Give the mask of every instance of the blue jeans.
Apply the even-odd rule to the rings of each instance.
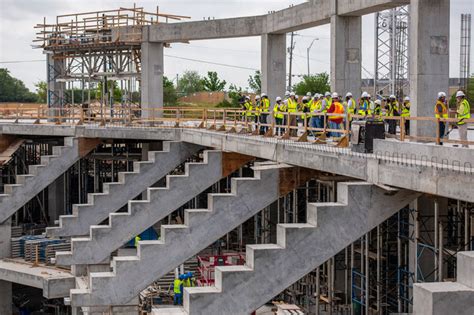
[[[311,127],[314,128],[323,128],[323,120],[322,116],[318,116],[314,117],[311,117],[310,124]]]
[[[329,120],[329,129],[341,129],[341,124],[339,124]],[[338,132],[331,132],[330,131],[329,136],[336,137],[340,136],[340,133]]]
[[[181,293],[175,293],[174,298],[174,305],[181,305],[183,304],[182,297],[183,299],[183,294]]]

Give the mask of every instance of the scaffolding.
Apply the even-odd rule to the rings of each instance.
[[[43,49],[47,56],[47,98],[49,107],[61,108],[79,105],[89,107],[98,106],[102,115],[107,107],[114,108],[114,104],[118,104],[122,108],[139,107],[140,98],[141,49],[142,35],[144,27],[161,23],[166,23],[171,20],[182,20],[190,17],[171,14],[160,13],[158,6],[155,12],[148,12],[134,4],[133,8],[121,8],[114,10],[110,10],[68,14],[57,16],[55,22],[48,24],[45,17],[42,23],[36,25],[36,37],[33,41],[35,48]]]
[[[470,61],[471,39],[471,14],[461,14],[460,52],[460,69],[459,84],[459,88],[465,91],[467,90],[468,82],[470,75]]]
[[[383,95],[394,94],[399,98],[409,94],[408,70],[408,47],[409,25],[409,6],[403,6],[392,9],[379,12],[376,14],[375,25],[375,68],[374,89],[376,94]]]

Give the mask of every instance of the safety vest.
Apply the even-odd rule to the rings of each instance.
[[[246,110],[246,116],[249,117],[253,117],[254,115],[254,113],[252,113],[253,109],[252,103],[250,101],[246,101],[244,104],[244,106]]]
[[[394,113],[399,111],[399,105],[397,101],[393,101],[395,102],[389,102],[388,105],[388,111],[387,116],[394,116]]]
[[[184,282],[178,278],[177,277],[174,281],[174,293],[176,294],[180,294],[181,292],[181,284]]]
[[[282,119],[284,118],[284,114],[283,113],[285,110],[282,108],[281,108],[283,104],[281,102],[280,104],[276,103],[273,109],[275,119],[276,118]]]
[[[347,112],[350,114],[354,114],[355,112],[354,100],[351,98],[346,102],[344,102],[344,105],[346,109],[347,107]]]
[[[405,103],[404,102],[402,111],[401,116],[404,117],[410,117],[410,107],[411,105],[409,101],[408,103]]]
[[[370,114],[369,103],[367,100],[364,100],[360,106],[359,105],[358,115],[365,116]]]
[[[270,108],[270,100],[267,98],[265,98],[261,101],[260,106],[261,112],[266,113],[268,113]]]
[[[340,102],[334,102],[335,109],[333,113],[330,114],[344,114],[344,108]],[[344,117],[340,116],[332,116],[330,115],[329,117],[329,121],[330,120],[342,119]]]
[[[141,239],[140,236],[136,236],[134,240],[134,246],[137,247],[138,246],[138,242],[142,240]]]
[[[327,98],[322,99],[325,100],[325,105],[323,109],[322,107],[322,113],[326,113],[327,111],[330,107],[332,103],[332,99],[331,97],[327,97]]]
[[[191,287],[191,280],[192,279],[188,278],[184,280],[183,283],[183,287]]]
[[[456,124],[460,125],[464,125],[466,122],[463,120],[470,119],[470,105],[468,101],[464,98],[461,102],[460,106],[457,113],[457,117],[460,121]]]
[[[297,107],[298,105],[296,100],[292,100],[290,97],[287,101],[287,112],[292,113],[296,112],[297,111]]]
[[[440,118],[449,118],[448,113],[446,105],[442,102],[438,100],[434,108],[435,116],[435,118],[439,119]]]
[[[313,112],[321,112],[322,106],[322,100],[316,100],[318,101],[313,101],[310,107],[310,112],[316,117],[319,117],[313,114],[315,113]]]

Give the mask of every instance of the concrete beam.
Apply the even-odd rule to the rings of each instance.
[[[360,16],[372,13],[389,9],[396,7],[410,4],[410,0],[337,0],[337,15],[354,16]]]
[[[262,91],[268,95],[271,104],[273,105],[277,96],[283,97],[286,89],[286,34],[268,34],[262,36],[261,41],[262,48],[261,51],[262,86]]]
[[[163,51],[164,47],[163,43],[149,42],[143,42],[141,49],[141,60],[142,64],[141,69],[141,106],[145,111],[142,112],[142,117],[147,118],[158,117],[162,117],[162,112],[158,111],[154,112],[153,109],[159,109],[163,107],[163,85],[164,63],[164,58]]]
[[[362,82],[361,75],[361,47],[362,35],[361,24],[362,18],[359,16],[342,17],[344,16],[333,15],[331,18],[331,81],[331,90],[342,94],[347,92],[351,92],[355,95],[360,95]]]
[[[22,262],[18,262],[8,259],[0,260],[0,281],[6,281],[20,284],[41,289],[43,290],[43,296],[48,299],[57,298],[61,298],[69,296],[69,291],[75,287],[75,279],[73,275],[63,270],[42,266],[34,267],[30,264]],[[1,314],[11,314],[9,313],[5,313],[1,312]]]
[[[411,116],[423,116],[433,117],[437,94],[441,91],[448,92],[449,84],[449,46],[450,12],[450,0],[412,0],[410,10],[410,29],[409,44],[410,66],[410,95],[412,103],[411,112]],[[411,133],[415,136],[436,137],[436,132],[435,124],[431,122],[417,121],[412,121]]]
[[[447,314],[468,315],[474,314],[474,305],[472,302],[474,298],[474,290],[462,284],[455,282],[444,282],[436,283],[417,283],[413,285],[414,289],[413,302],[414,302],[413,313],[415,315],[443,315]]]

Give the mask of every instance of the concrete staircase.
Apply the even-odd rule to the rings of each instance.
[[[417,197],[417,193],[405,191],[387,191],[367,183],[338,183],[338,200],[334,203],[309,204],[307,210],[307,223],[293,224],[279,224],[277,228],[277,244],[248,245],[246,253],[246,265],[240,266],[217,267],[215,274],[216,287],[204,287],[186,288],[184,295],[184,310],[190,314],[249,314],[271,299],[293,283],[332,257],[347,246],[388,218]]]
[[[62,174],[70,168],[80,157],[84,155],[94,148],[97,142],[87,143],[85,139],[66,137],[64,140],[64,146],[57,146],[52,148],[52,155],[45,156],[41,156],[41,164],[29,166],[29,174],[21,175],[17,175],[16,180],[16,184],[10,184],[4,185],[4,193],[0,195],[0,223],[5,221],[30,200],[47,187]]]
[[[100,264],[107,260],[112,252],[146,229],[167,216],[182,205],[205,190],[220,179],[230,174],[244,164],[248,162],[249,158],[237,159],[226,159],[224,153],[219,151],[204,151],[204,161],[200,163],[185,163],[185,175],[167,175],[166,180],[166,187],[147,188],[147,198],[143,200],[132,200],[128,202],[128,212],[109,214],[109,225],[98,225],[90,227],[90,236],[72,239],[72,252],[56,252],[56,264],[61,265],[94,264]]]
[[[107,218],[109,214],[117,211],[131,200],[151,186],[181,164],[188,158],[197,152],[202,147],[182,142],[163,142],[163,151],[153,151],[149,152],[147,161],[134,162],[133,172],[122,172],[118,174],[119,182],[105,183],[103,189],[103,193],[92,193],[88,194],[88,204],[77,204],[73,205],[73,215],[62,215],[59,220],[59,226],[47,228],[47,235],[53,237],[61,237],[85,235],[89,233],[90,226],[98,224]]]
[[[470,315],[474,314],[474,251],[460,252],[457,255],[457,282],[414,283],[413,299],[414,305],[413,310],[413,314],[418,315],[442,315],[447,314],[466,315]]]
[[[131,300],[156,279],[162,277],[171,269],[199,252],[227,233],[251,217],[279,198],[279,166],[275,165],[255,171],[253,178],[232,178],[231,193],[225,194],[208,194],[208,209],[198,209],[186,210],[184,224],[168,225],[162,226],[161,240],[155,241],[140,241],[137,256],[121,257],[115,257],[111,263],[113,272],[91,273],[89,290],[77,289],[71,291],[71,304],[75,306],[89,306],[119,304]]]

